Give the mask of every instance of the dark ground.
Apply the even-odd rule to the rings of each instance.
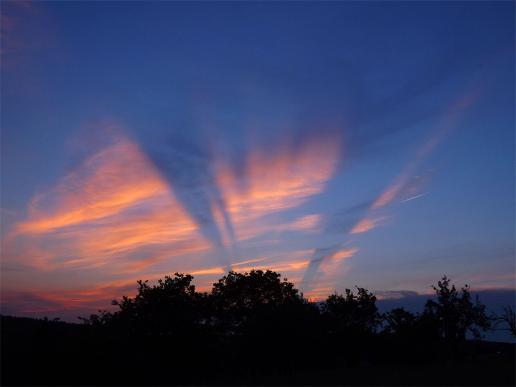
[[[119,343],[94,336],[87,325],[1,316],[1,385],[507,385],[515,386],[515,344],[468,341],[462,345],[459,356],[452,358],[448,356],[431,356],[423,362],[410,359],[410,354],[401,360],[395,354],[399,352],[397,348],[386,346],[383,352],[376,351],[374,356],[362,356],[360,350],[348,348],[345,342],[333,346],[324,353],[325,345],[306,344],[306,351],[282,346],[281,342],[275,343],[265,350],[258,346],[255,352],[250,343],[246,351],[236,352],[219,345],[203,345],[164,338],[153,343]],[[350,352],[356,352],[356,356],[349,356]],[[391,349],[393,357],[388,356]]]

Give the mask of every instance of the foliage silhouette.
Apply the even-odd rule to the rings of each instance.
[[[299,384],[384,385],[417,384],[514,385],[514,345],[466,340],[466,331],[477,335],[489,327],[484,306],[477,300],[473,303],[467,286],[458,291],[446,276],[434,288],[437,298],[428,300],[422,314],[413,314],[400,307],[379,315],[374,294],[363,288],[329,296],[324,302],[316,303],[307,301],[293,284],[272,271],[254,270],[248,273],[230,272],[214,284],[210,293],[196,291],[191,275],[175,273],[151,285],[146,281],[137,281],[137,294],[112,302],[117,310],[103,311],[83,319],[83,324],[70,324],[58,321],[22,319],[2,316],[2,380],[2,384],[17,385],[193,385]]]
[[[450,342],[457,341],[465,341],[468,330],[476,338],[480,338],[482,332],[487,330],[490,326],[490,322],[485,310],[485,305],[481,304],[477,296],[473,303],[469,290],[469,286],[465,285],[460,292],[456,289],[455,285],[451,284],[451,280],[445,276],[433,288],[437,297],[437,301],[432,300],[428,300],[425,306],[424,317],[434,321],[439,336],[445,340]]]
[[[356,296],[350,289],[346,289],[344,295],[334,294],[330,295],[324,304],[324,311],[333,323],[333,329],[337,332],[343,332],[350,331],[354,333],[361,332],[365,332],[374,333],[380,322],[380,318],[376,304],[376,297],[365,289],[358,287]]]
[[[229,334],[242,333],[253,320],[264,314],[270,315],[290,306],[302,304],[304,301],[292,284],[285,279],[281,281],[280,274],[270,271],[253,270],[244,274],[231,271],[212,286],[211,298],[215,313],[215,317],[219,327]]]
[[[418,320],[418,316],[411,313],[401,307],[393,309],[389,312],[385,313],[382,317],[385,324],[384,332],[390,334],[401,337],[413,336],[415,332],[417,326]]]
[[[495,325],[499,325],[500,322],[505,324],[506,326],[505,330],[509,331],[513,337],[516,337],[516,313],[514,309],[509,305],[505,305],[503,309],[503,313],[499,316],[496,316],[492,319],[495,320]]]
[[[203,326],[206,319],[206,315],[204,306],[206,295],[195,291],[195,287],[192,283],[193,276],[176,273],[174,277],[167,276],[163,279],[158,280],[156,285],[150,286],[147,281],[137,281],[137,295],[133,298],[124,296],[121,301],[113,301],[113,305],[118,306],[119,310],[113,313],[101,312],[97,315],[91,315],[89,319],[84,319],[84,323],[99,326],[108,326],[129,334],[139,334],[147,336],[180,335],[189,335],[197,332]]]

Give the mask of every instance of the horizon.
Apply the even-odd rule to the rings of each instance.
[[[516,293],[514,144],[515,100],[514,2],[418,3],[207,3],[7,2],[1,3],[1,259],[0,310],[16,315],[64,317],[106,309],[111,300],[135,293],[136,279],[153,281],[175,272],[193,274],[197,290],[203,291],[230,270],[244,272],[254,269],[278,271],[307,297],[316,301],[357,285],[385,295],[428,295],[440,277],[447,274],[458,287],[468,283],[473,293],[500,292]]]
[[[18,306],[5,304],[0,311],[0,315],[41,319],[41,318],[58,319],[65,322],[78,323],[79,318],[86,317],[101,310],[116,311],[117,307],[110,302],[116,299],[105,299],[101,300],[105,303],[98,309],[80,307],[76,309],[72,308],[64,310],[58,305],[43,299],[37,300],[45,306],[41,310],[33,311],[19,311]],[[418,292],[410,290],[395,291],[367,289],[370,293],[374,295],[380,312],[387,312],[399,306],[416,315],[422,312],[426,301],[430,299],[435,299],[435,290],[431,288],[437,284],[437,279],[427,292]],[[474,297],[479,297],[479,301],[486,306],[488,314],[499,315],[505,306],[513,306],[516,301],[516,289],[508,288],[473,289],[469,287],[470,294]],[[487,337],[493,337],[506,342],[513,342],[514,338],[508,332],[496,330],[486,332]],[[341,292],[333,291],[326,296],[314,298],[308,297],[300,290],[298,294],[308,302],[317,304],[324,303],[329,295],[336,294],[342,295],[346,289]],[[123,298],[123,296],[134,297],[137,292],[137,281],[131,286],[127,286],[122,293],[113,297]],[[199,293],[211,293],[213,286],[201,289],[196,287],[195,291]],[[142,278],[142,281],[147,282],[150,286],[157,285],[157,281],[149,281]],[[356,284],[348,289],[355,293],[360,284]],[[462,285],[457,284],[450,278],[458,290],[467,284]],[[30,293],[22,296],[33,297]],[[243,274],[248,274],[248,272],[236,272]],[[177,273],[187,275],[189,273]],[[164,279],[165,275],[159,279]],[[294,283],[295,288],[299,290]],[[195,276],[193,282],[195,283]]]

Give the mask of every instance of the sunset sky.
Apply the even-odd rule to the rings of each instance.
[[[425,293],[445,273],[460,285],[468,283],[475,289],[515,289],[514,206],[515,85],[514,2],[190,2],[1,2],[1,312],[31,316],[74,316],[109,307],[111,299],[134,293],[136,279],[154,280],[174,272],[192,273],[198,288],[205,291],[228,270],[272,269],[280,272],[314,300],[359,284],[387,298],[407,290]]]

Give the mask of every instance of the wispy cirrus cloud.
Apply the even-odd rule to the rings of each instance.
[[[363,218],[354,226],[350,232],[350,234],[356,234],[365,233],[373,229],[378,226],[378,225],[382,220],[384,218]]]
[[[456,126],[461,114],[478,99],[480,90],[476,87],[452,102],[443,112],[429,139],[418,148],[414,156],[386,188],[373,200],[362,203],[344,214],[348,219],[344,224],[340,221],[339,227],[344,229],[345,238],[349,238],[355,235],[368,233],[385,222],[386,216],[380,211],[386,207],[395,203],[410,201],[422,197],[431,177],[431,173],[416,174],[423,162]],[[302,285],[304,290],[327,285],[329,279],[325,279],[320,266],[331,259],[337,246],[331,246],[326,248],[315,249],[313,257],[303,277]],[[327,223],[327,227],[332,225]]]
[[[301,204],[310,197],[321,192],[336,170],[340,150],[338,138],[315,138],[298,146],[283,144],[272,150],[251,150],[247,157],[245,173],[239,177],[229,165],[222,160],[218,167],[217,180],[227,204],[228,211],[237,222],[250,219],[254,219],[275,211],[292,208]]]
[[[281,141],[266,147],[252,146],[238,159],[243,162],[236,167],[222,152],[187,151],[195,148],[168,146],[171,155],[164,157],[142,147],[118,128],[109,132],[110,141],[105,141],[82,162],[59,181],[55,187],[37,194],[29,204],[26,218],[18,222],[8,236],[6,261],[23,263],[41,271],[102,270],[106,276],[102,280],[105,285],[109,275],[117,281],[134,280],[138,274],[151,279],[166,274],[163,264],[203,277],[202,286],[208,288],[210,279],[221,275],[230,267],[237,271],[248,271],[252,269],[270,269],[280,271],[301,282],[303,290],[313,297],[318,289],[331,287],[341,262],[355,256],[359,248],[346,243],[338,243],[328,247],[287,252],[290,258],[275,256],[253,261],[245,258],[245,243],[261,235],[286,232],[305,233],[324,229],[325,223],[321,213],[307,213],[294,218],[272,216],[301,206],[315,196],[322,193],[336,172],[341,156],[340,138],[335,135],[312,136],[303,141]],[[441,140],[447,129],[446,125],[417,152],[415,157],[382,193],[357,207],[342,230],[347,237],[369,232],[383,223],[386,217],[378,211],[394,203],[417,197],[428,182],[428,177],[415,177],[418,167]],[[459,110],[468,104],[459,104],[454,108]]]
[[[334,275],[338,266],[340,266],[341,261],[351,258],[358,252],[358,248],[344,246],[346,245],[338,244],[333,246],[314,249],[301,281],[301,287],[305,293],[311,298],[317,299],[318,295],[317,289],[332,287],[335,280]]]
[[[182,178],[171,178],[153,156],[131,138],[118,125],[110,125],[102,131],[103,141],[92,142],[96,147],[52,187],[37,193],[28,205],[27,215],[16,223],[3,242],[5,261],[30,267],[34,275],[43,276],[70,275],[80,270],[98,273],[93,293],[88,293],[88,301],[78,301],[73,305],[92,305],[97,295],[99,302],[106,299],[103,295],[108,288],[111,297],[128,282],[141,278],[156,279],[172,271],[189,272],[202,277],[199,283],[203,288],[209,287],[209,280],[224,273],[230,267],[238,271],[267,268],[293,274],[307,267],[309,252],[289,252],[288,257],[273,255],[266,258],[245,259],[246,249],[239,250],[239,260],[230,260],[230,251],[237,250],[235,245],[268,233],[298,232],[303,233],[318,231],[322,214],[301,215],[296,218],[274,216],[284,211],[298,207],[314,196],[322,192],[335,171],[339,155],[339,141],[322,138],[296,144],[283,143],[272,150],[251,149],[245,157],[245,167],[236,168],[221,157],[191,169],[191,162],[173,157],[175,171],[172,176],[180,171]],[[59,299],[64,306],[67,298],[82,299],[83,289],[69,287]],[[58,290],[35,288],[31,291],[57,301]],[[19,293],[25,285],[20,282],[18,290],[10,279],[10,292]]]
[[[174,197],[174,193],[136,144],[118,132],[109,145],[96,152],[62,179],[55,188],[37,195],[29,205],[27,219],[18,222],[9,236],[9,251],[20,259],[43,270],[67,267],[84,267],[106,266],[122,270],[141,269],[141,262],[137,265],[130,257],[137,255],[140,261],[147,261],[143,256],[150,255],[153,263],[161,254],[163,258],[205,249],[209,246],[199,237],[196,225]],[[168,253],[162,254],[163,244],[168,246]],[[141,249],[149,249],[145,255]],[[159,249],[152,254],[154,247]]]

